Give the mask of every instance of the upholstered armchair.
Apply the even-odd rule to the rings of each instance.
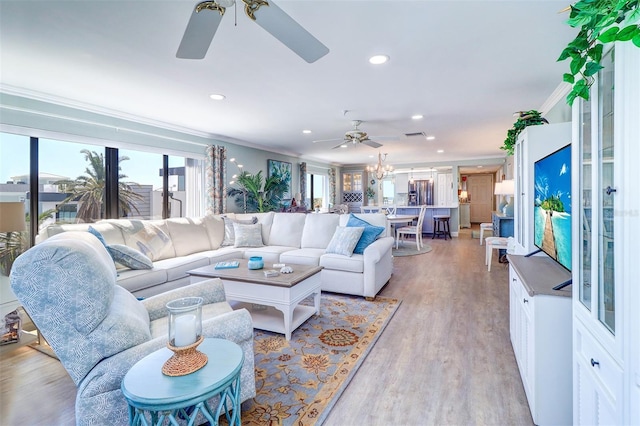
[[[145,356],[165,346],[167,342],[167,324],[165,304],[171,300],[188,296],[199,296],[203,298],[202,329],[204,336],[228,339],[240,345],[244,352],[244,364],[241,371],[241,401],[255,396],[255,387],[252,322],[249,313],[245,309],[233,311],[225,299],[224,289],[219,279],[204,281],[154,296],[140,301],[126,290],[116,284],[117,272],[113,261],[103,244],[94,236],[87,232],[69,232],[57,235],[30,249],[16,259],[10,276],[12,289],[77,386],[76,409],[76,424],[81,425],[128,425],[127,404],[121,392],[121,381],[132,365]]]

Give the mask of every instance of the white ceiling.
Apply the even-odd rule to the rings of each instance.
[[[555,62],[561,51],[576,33],[565,22],[567,15],[557,13],[567,5],[567,1],[439,1],[359,0],[343,1],[281,0],[276,3],[331,50],[329,54],[312,64],[308,64],[248,18],[239,6],[235,20],[233,7],[228,9],[204,60],[176,59],[176,51],[197,0],[79,1],[0,1],[0,53],[1,89],[40,95],[81,105],[94,106],[262,147],[266,149],[339,164],[371,163],[378,152],[388,153],[387,162],[398,167],[425,162],[504,157],[500,147],[514,120],[513,111],[540,108],[560,83],[568,64]],[[378,150],[362,145],[345,149],[331,149],[338,141],[312,144],[312,140],[340,138],[355,119],[364,120],[360,128],[384,146]],[[391,56],[387,65],[370,66],[368,56],[381,53]],[[437,139],[405,138],[404,133],[423,131]],[[214,92],[226,95],[225,101],[212,101],[208,96]],[[424,114],[422,121],[410,120],[412,114]],[[303,128],[312,130],[311,134],[302,134]]]

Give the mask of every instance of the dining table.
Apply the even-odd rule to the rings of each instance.
[[[389,224],[397,224],[412,223],[414,219],[415,220],[419,218],[417,214],[396,214],[394,215],[387,215],[386,218]]]

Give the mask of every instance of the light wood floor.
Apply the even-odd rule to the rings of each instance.
[[[326,426],[406,425],[532,425],[532,421],[509,338],[508,273],[506,265],[498,264],[495,255],[491,273],[484,264],[484,247],[479,247],[479,240],[471,238],[471,231],[465,228],[457,239],[444,241],[425,238],[425,242],[433,247],[432,252],[419,256],[394,258],[394,275],[380,295],[403,299],[400,308],[325,421]],[[75,386],[58,361],[27,347],[0,352],[0,423],[7,426],[30,425],[74,425]]]

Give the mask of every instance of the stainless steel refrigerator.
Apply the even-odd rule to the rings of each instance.
[[[425,204],[428,205],[434,205],[434,184],[432,180],[416,180],[412,183],[410,182],[408,186],[408,205],[413,206],[417,206]]]

